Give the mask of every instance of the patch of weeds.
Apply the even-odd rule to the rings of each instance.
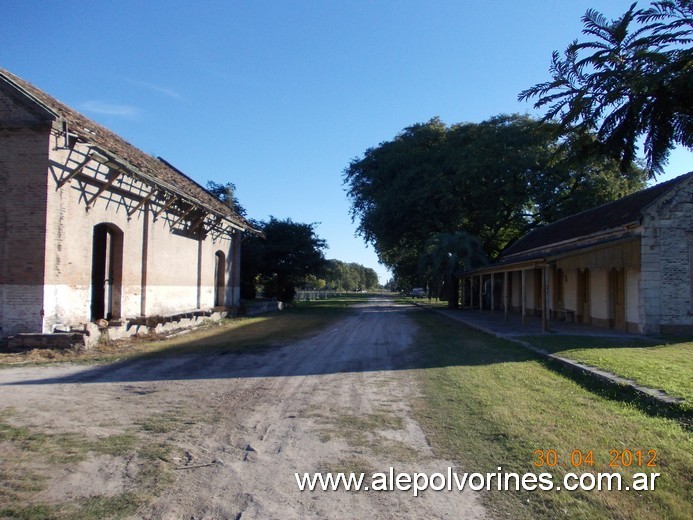
[[[141,427],[143,431],[153,433],[169,433],[178,429],[182,426],[180,421],[179,414],[167,413],[156,413],[136,423]]]
[[[43,454],[52,462],[62,462],[71,463],[78,462],[84,459],[89,449],[88,443],[84,443],[84,437],[74,433],[60,433],[48,434],[23,426],[14,426],[0,419],[0,441],[6,441],[14,444],[22,450]]]
[[[0,411],[0,442],[3,446],[2,467],[0,471],[0,518],[24,519],[28,520],[61,519],[94,520],[104,518],[120,518],[132,516],[140,506],[159,494],[174,480],[171,465],[172,446],[165,443],[146,442],[133,431],[94,439],[78,433],[44,433],[29,426],[10,424],[9,418],[17,414],[11,408]],[[91,453],[120,457],[133,454],[139,466],[135,478],[135,491],[112,496],[97,496],[85,497],[56,504],[33,503],[33,496],[45,489],[50,472],[64,468],[89,457]]]
[[[358,416],[342,413],[335,419],[329,417],[320,422],[329,424],[330,428],[322,432],[323,437],[330,439],[334,436],[343,439],[353,447],[368,448],[372,448],[374,444],[380,444],[380,435],[377,443],[373,440],[379,431],[390,430],[400,430],[404,428],[404,422],[402,418],[386,411],[381,413],[367,414]]]
[[[68,508],[69,517],[73,520],[87,520],[107,518],[121,518],[134,514],[143,502],[142,498],[137,493],[129,492],[113,496],[98,496],[90,497],[80,500],[73,506]]]
[[[381,412],[381,413],[361,415],[362,416],[348,415],[341,415],[337,420],[338,427],[349,430],[373,431],[378,430],[400,430],[404,428],[404,421],[401,417],[388,412]]]
[[[137,479],[140,483],[140,491],[145,494],[151,496],[155,496],[161,493],[165,487],[172,483],[174,479],[172,468],[173,457],[180,454],[174,453],[174,448],[170,445],[166,443],[151,443],[141,447],[138,453],[138,458],[142,461],[142,465],[139,470]]]
[[[139,440],[135,434],[131,433],[126,433],[122,434],[116,434],[90,441],[90,449],[91,451],[107,455],[116,456],[122,456],[135,450]]]
[[[117,434],[95,439],[88,439],[84,435],[70,432],[64,433],[44,433],[25,426],[13,426],[0,418],[0,440],[12,443],[22,451],[42,454],[51,463],[73,463],[85,460],[89,452],[93,452],[116,456],[122,455],[133,450],[139,440],[134,434]]]
[[[103,496],[97,496],[81,499],[71,503],[61,504],[48,504],[14,505],[4,509],[0,509],[0,517],[23,520],[39,520],[58,519],[81,520],[97,520],[105,518],[122,518],[133,515],[144,501],[135,493],[124,493],[119,495],[109,497]]]
[[[370,463],[369,461],[362,457],[355,456],[352,457],[340,459],[336,461],[324,462],[319,465],[319,472],[324,473],[342,473],[347,474],[351,473],[358,475],[362,473],[369,475],[376,471]]]
[[[172,446],[166,443],[149,443],[144,446],[138,451],[138,455],[142,460],[155,461],[172,462]]]
[[[420,460],[421,456],[418,450],[407,443],[399,440],[389,439],[379,439],[377,443],[374,443],[371,447],[373,454],[389,461],[406,462],[415,462]]]
[[[110,428],[118,426],[120,426],[121,423],[117,421],[113,420],[108,420],[110,421],[104,421],[98,424],[97,426],[103,428]]]
[[[57,513],[57,508],[53,506],[41,504],[35,505],[20,505],[15,503],[15,504],[5,508],[0,507],[0,517],[16,520],[46,520],[58,518]]]
[[[0,504],[7,503],[19,503],[23,497],[29,494],[35,493],[44,489],[46,478],[28,470],[24,464],[15,463],[11,465],[5,463],[0,471]]]

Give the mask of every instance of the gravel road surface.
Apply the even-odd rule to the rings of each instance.
[[[160,495],[138,511],[136,518],[206,519],[327,518],[485,518],[485,512],[474,492],[427,490],[415,498],[412,491],[299,491],[295,473],[336,472],[365,472],[364,486],[375,472],[445,474],[449,466],[459,472],[466,470],[434,455],[419,424],[412,418],[411,403],[420,397],[413,360],[417,354],[412,344],[416,326],[409,314],[422,310],[375,299],[354,307],[349,315],[307,340],[239,354],[198,354],[135,360],[100,366],[40,366],[0,370],[0,408],[13,408],[11,419],[46,432],[76,432],[94,438],[131,431],[174,447],[171,461],[173,480]],[[86,460],[55,472],[37,499],[50,503],[97,495],[116,495],[133,489],[139,465],[134,458],[91,454]]]

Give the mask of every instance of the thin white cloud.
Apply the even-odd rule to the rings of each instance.
[[[109,115],[121,117],[132,118],[139,115],[139,110],[133,106],[120,104],[110,103],[98,100],[90,100],[80,104],[80,109],[84,111],[105,115]]]
[[[139,80],[135,80],[127,78],[122,78],[126,81],[130,83],[150,90],[164,95],[170,98],[178,100],[183,100],[182,96],[176,91],[167,87],[161,86],[156,84],[143,81]]]

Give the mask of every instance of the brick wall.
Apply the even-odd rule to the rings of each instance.
[[[15,99],[0,90],[0,338],[22,331],[40,332],[42,320],[42,289],[44,269],[44,255],[46,208],[46,177],[49,143],[49,127],[36,116],[19,104]]]

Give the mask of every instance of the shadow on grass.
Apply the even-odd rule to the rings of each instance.
[[[603,349],[626,348],[650,348],[662,344],[662,340],[656,340],[651,338],[607,336],[583,336],[566,334],[562,334],[557,336],[537,335],[518,336],[517,339],[526,341],[537,347],[541,348],[551,353],[558,353],[571,350],[580,349]]]
[[[533,360],[543,364],[548,369],[570,379],[585,389],[604,398],[630,405],[651,416],[662,417],[675,420],[689,430],[693,428],[693,413],[686,403],[665,403],[632,387],[614,382],[578,367],[572,367],[524,348],[516,343],[499,339],[449,319],[438,317],[449,322],[430,328],[431,334],[441,336],[430,340],[427,344],[421,366],[450,366],[521,362]],[[632,347],[636,344],[643,347],[651,347],[658,342],[649,339],[629,338],[614,338],[574,337],[576,344],[585,344],[583,340],[589,342],[590,347],[599,348],[614,348],[614,340],[623,342],[625,347]],[[444,342],[445,325],[455,328],[463,333],[464,341],[456,343],[454,348],[450,348],[450,341]],[[547,337],[546,345],[556,344],[557,337]],[[567,350],[574,347],[567,347],[554,351]]]
[[[572,380],[585,389],[604,398],[630,405],[651,416],[665,418],[674,420],[681,424],[687,431],[693,431],[693,412],[690,407],[684,403],[666,403],[629,385],[620,384],[603,377],[598,377],[593,373],[580,368],[564,364],[550,358],[542,358],[543,363],[547,368]]]

